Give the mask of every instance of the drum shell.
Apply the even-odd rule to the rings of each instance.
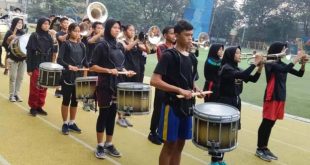
[[[39,67],[39,77],[38,82],[39,80],[39,85],[46,88],[52,88],[59,87],[61,84],[61,80],[63,67],[61,65],[49,62],[44,62],[46,63],[41,63]]]
[[[127,82],[129,83],[119,83],[117,86],[117,99],[118,111],[121,113],[129,113],[135,115],[140,115],[149,114],[149,112],[151,105],[151,88],[148,84],[138,83],[131,83]]]
[[[98,82],[98,76],[90,76],[88,77],[80,77],[76,78],[75,83],[76,93],[76,97],[79,101],[79,99],[83,100],[84,99],[94,99],[95,97],[95,93]]]
[[[26,47],[27,44],[30,36],[30,34],[24,34],[24,35],[17,37],[12,40],[10,44],[10,49],[13,55],[19,58],[25,58],[27,56]]]
[[[236,148],[238,144],[237,142],[238,136],[238,127],[240,116],[239,111],[235,108],[228,105],[217,103],[203,103],[206,104],[221,106],[225,106],[227,108],[231,108],[231,110],[236,112],[225,116],[225,115],[221,114],[221,116],[216,115],[212,114],[203,113],[198,111],[197,108],[201,108],[199,105],[195,107],[193,118],[193,137],[192,142],[199,148],[217,153],[222,152],[228,152]]]

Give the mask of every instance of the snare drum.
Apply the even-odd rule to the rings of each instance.
[[[30,34],[25,34],[21,36],[15,38],[11,41],[10,46],[11,51],[14,56],[19,57],[21,58],[26,57],[27,50],[26,49],[27,44],[30,36]]]
[[[94,96],[96,88],[98,81],[98,76],[91,76],[87,77],[80,77],[76,78],[75,82],[76,94],[76,98],[79,99],[83,100],[86,99],[94,99]]]
[[[38,78],[39,84],[40,86],[48,88],[58,87],[61,85],[60,82],[62,74],[63,66],[60,65],[55,63],[49,62],[44,62],[39,65],[39,80]]]
[[[217,153],[222,152],[228,152],[236,148],[237,144],[238,127],[240,116],[240,112],[236,108],[229,105],[218,103],[209,102],[209,103],[200,104],[195,107],[193,115],[193,137],[192,142],[198,147],[202,149]]]
[[[117,99],[118,111],[122,113],[127,113],[135,115],[138,115],[149,114],[149,110],[151,106],[151,88],[148,84],[131,82],[126,82],[124,83],[119,83],[117,86]]]

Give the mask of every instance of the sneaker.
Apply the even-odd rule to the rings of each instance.
[[[30,110],[30,114],[35,117],[37,114],[37,110],[32,108]]]
[[[62,128],[62,132],[64,135],[68,135],[69,133],[69,128],[68,124],[63,124]]]
[[[22,102],[23,100],[20,96],[16,95],[15,98],[17,102]]]
[[[39,108],[38,107],[37,112],[39,115],[47,116],[48,115],[47,112],[42,109],[43,108]]]
[[[8,69],[4,69],[4,73],[2,74],[7,75],[8,75]]]
[[[54,96],[57,98],[61,98],[62,96],[61,90],[56,89]]]
[[[104,151],[104,147],[98,145],[96,149],[95,154],[96,158],[101,159],[105,159],[106,157],[106,155]]]
[[[162,142],[159,137],[157,133],[154,133],[150,132],[148,136],[149,141],[153,143],[154,144],[161,145],[162,143]]]
[[[121,155],[114,146],[115,145],[111,145],[109,146],[105,146],[104,149],[105,147],[105,152],[110,155],[114,157],[121,157]]]
[[[126,120],[120,119],[118,119],[117,122],[117,124],[121,126],[122,127],[126,128],[128,126],[125,121]]]
[[[134,126],[125,118],[123,118],[123,119],[127,126],[132,127]]]
[[[271,152],[267,147],[265,150],[265,153],[273,160],[278,160],[278,157]]]
[[[16,98],[14,96],[10,96],[9,99],[10,102],[16,102]]]
[[[218,162],[212,162],[208,165],[220,165],[220,163]]]
[[[69,129],[78,133],[81,133],[81,129],[79,128],[78,127],[74,122],[73,124],[69,124]]]
[[[266,150],[267,149],[257,149],[256,152],[256,154],[254,154],[263,160],[270,162],[271,160],[271,158],[267,155]]]

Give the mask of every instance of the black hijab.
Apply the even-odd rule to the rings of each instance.
[[[14,18],[12,21],[10,29],[6,32],[5,37],[4,35],[2,46],[4,46],[7,52],[8,50],[9,44],[7,43],[7,39],[13,34],[15,27],[16,29],[17,24],[19,21],[20,20],[24,21],[22,20],[24,19],[18,18]],[[19,36],[23,35],[24,33],[25,32],[21,29],[19,29],[16,31],[16,35]]]
[[[47,20],[50,24],[50,20],[48,18],[44,17],[43,17],[38,20],[36,28],[36,32],[40,35],[48,35],[48,31],[44,31],[42,28],[42,26]]]
[[[17,17],[13,19],[11,25],[10,30],[13,32],[17,25],[20,20],[24,21],[22,20],[24,19],[18,18]],[[23,34],[23,33],[22,29],[18,29],[17,32],[17,34]]]
[[[113,26],[117,23],[118,23],[121,28],[121,24],[120,22],[113,19],[109,19],[109,21],[108,19],[105,25],[104,36],[104,38],[109,44],[111,46],[114,48],[116,48],[117,42],[116,37],[113,37],[111,33],[111,30]]]
[[[279,42],[275,42],[271,44],[268,50],[268,54],[276,54],[281,53],[284,47],[286,48],[288,47],[286,43]],[[281,60],[280,58],[272,57],[268,57],[267,55],[267,60],[272,60],[276,59]]]
[[[210,58],[217,60],[220,60],[220,58],[217,54],[220,48],[223,48],[224,50],[224,45],[220,44],[212,44],[209,50],[208,56],[208,60]]]
[[[52,37],[48,34],[48,31],[44,31],[42,28],[42,26],[47,20],[50,24],[50,20],[48,18],[44,17],[43,17],[38,20],[36,30],[37,35],[30,35],[33,37],[30,37],[28,43],[26,47],[26,49],[38,50],[39,48],[40,52],[45,53],[50,49],[53,47],[53,41]]]
[[[225,64],[229,64],[233,67],[236,68],[238,67],[238,63],[234,60],[235,54],[238,48],[241,50],[241,47],[239,46],[237,47],[230,47],[225,50],[221,65],[224,66]]]

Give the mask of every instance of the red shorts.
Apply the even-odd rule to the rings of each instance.
[[[263,118],[268,119],[274,121],[278,119],[283,119],[284,117],[284,112],[285,102],[283,101],[265,101],[263,107]]]

